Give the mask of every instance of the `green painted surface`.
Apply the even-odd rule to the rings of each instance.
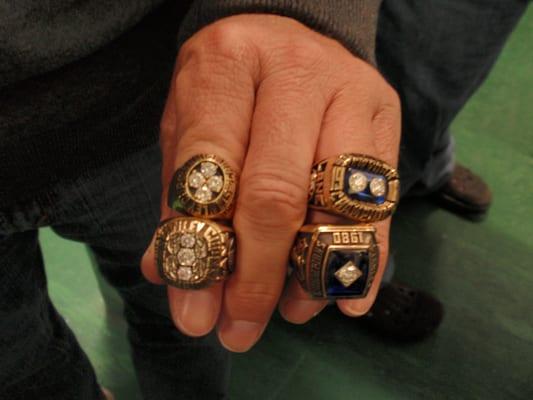
[[[231,391],[233,399],[396,399],[533,399],[533,275],[531,259],[533,255],[532,224],[533,183],[530,175],[533,170],[532,106],[533,102],[533,11],[530,10],[511,39],[492,74],[459,117],[453,126],[458,144],[458,159],[483,174],[494,190],[495,203],[488,219],[478,225],[470,223],[421,201],[403,204],[397,216],[393,234],[397,250],[397,278],[436,294],[445,303],[446,315],[442,327],[435,336],[420,344],[400,346],[378,340],[359,328],[357,321],[346,318],[331,308],[306,326],[292,326],[276,317],[259,345],[247,354],[234,357]],[[102,383],[114,391],[119,399],[139,399],[124,334],[125,327],[120,315],[120,304],[114,293],[104,286],[104,295],[110,298],[111,307],[107,311],[92,271],[90,259],[83,246],[59,239],[48,230],[43,230],[42,239],[53,298],[75,331],[94,364]]]

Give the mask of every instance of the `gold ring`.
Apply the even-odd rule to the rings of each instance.
[[[179,217],[162,222],[156,231],[155,248],[156,262],[160,276],[167,284],[184,289],[198,289],[206,287],[223,280],[233,271],[235,248],[235,235],[231,228],[220,225],[212,221],[188,217]]]
[[[175,172],[170,188],[168,202],[170,207],[178,211],[197,217],[230,219],[233,211],[237,182],[236,174],[226,162],[218,156],[210,154],[199,154],[190,159]]]
[[[368,293],[374,280],[378,266],[379,252],[375,237],[375,230],[372,226],[364,225],[351,226],[341,225],[306,225],[300,229],[291,252],[290,262],[302,287],[314,298],[326,298],[330,299],[345,298],[364,298]]]
[[[343,154],[318,162],[312,168],[309,192],[309,207],[338,214],[358,222],[375,222],[386,218],[393,213],[398,201],[399,193],[399,177],[396,170],[384,162],[369,156],[354,154]]]

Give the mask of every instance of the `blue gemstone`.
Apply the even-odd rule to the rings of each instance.
[[[351,193],[349,191],[349,179],[351,175],[357,172],[364,174],[369,182],[375,178],[379,178],[386,180],[385,176],[377,174],[354,168],[348,168],[345,174],[344,185],[345,190],[344,191],[347,196],[353,200],[357,200],[366,202],[370,202],[376,204],[383,204],[386,198],[387,192],[382,196],[375,196],[370,192],[369,185],[361,192]]]
[[[328,297],[336,297],[359,296],[363,294],[367,283],[369,272],[369,256],[367,251],[363,250],[338,250],[330,253],[327,261],[326,282],[326,288]],[[339,281],[335,275],[335,273],[350,261],[351,261],[361,270],[362,274],[352,285],[346,287]]]

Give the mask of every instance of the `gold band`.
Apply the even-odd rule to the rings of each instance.
[[[397,204],[399,195],[399,177],[396,170],[384,162],[368,156],[353,154],[343,154],[318,162],[313,166],[309,191],[309,207],[337,214],[359,222],[372,222],[384,219],[392,214]]]
[[[378,266],[379,252],[375,237],[375,229],[368,225],[351,226],[339,225],[305,225],[299,232],[291,252],[290,262],[302,287],[314,298],[361,298],[366,296],[372,285]]]
[[[225,161],[216,155],[208,154],[200,154],[193,157],[177,170],[172,180],[169,192],[169,207],[192,216],[210,218],[228,219],[232,217],[237,184],[237,175]]]
[[[235,236],[232,229],[208,220],[186,217],[179,217],[162,222],[156,231],[155,248],[156,262],[160,276],[167,284],[184,289],[198,289],[207,287],[226,278],[233,271],[235,248]]]

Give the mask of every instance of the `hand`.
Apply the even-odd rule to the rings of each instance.
[[[223,158],[241,175],[233,224],[237,237],[236,272],[224,283],[197,292],[168,287],[170,309],[176,326],[184,333],[193,336],[205,335],[217,325],[220,342],[231,351],[247,351],[261,336],[282,294],[287,273],[288,256],[296,233],[306,219],[313,223],[352,222],[318,212],[307,213],[307,196],[312,163],[324,158],[348,152],[368,154],[396,166],[399,144],[400,118],[398,97],[376,70],[350,53],[338,43],[289,18],[271,15],[241,15],[223,19],[204,28],[185,43],[180,52],[161,124],[161,145],[163,157],[161,220],[177,214],[166,206],[167,191],[173,172],[187,160],[198,153],[213,153]],[[301,324],[313,317],[326,305],[325,301],[310,300],[293,277],[282,297],[279,310],[288,321]],[[380,253],[380,266],[370,293],[366,299],[338,301],[338,306],[346,315],[359,316],[368,311],[377,293],[387,257],[390,219],[376,224]],[[155,270],[153,243],[143,257],[142,266],[145,277],[155,283],[162,283]]]

